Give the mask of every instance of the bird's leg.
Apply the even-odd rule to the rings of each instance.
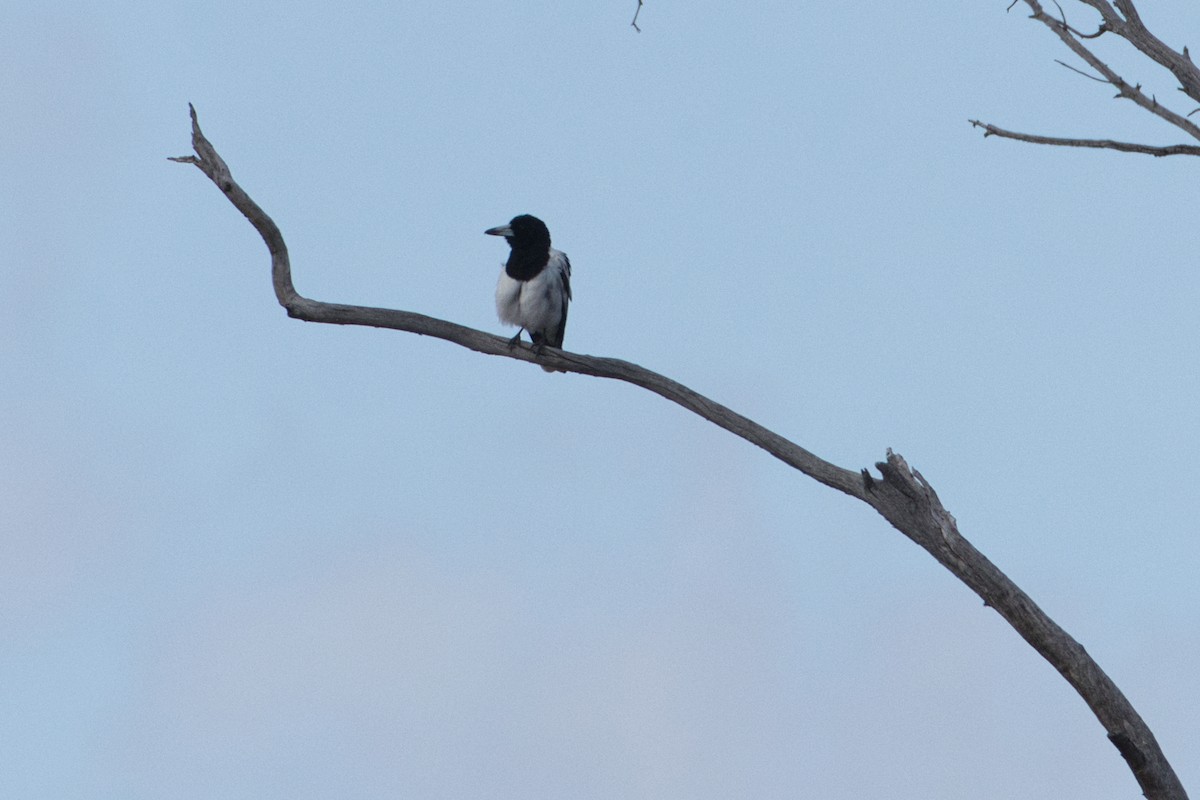
[[[546,341],[546,338],[544,334],[531,332],[531,340],[532,342],[531,349],[534,355],[540,358],[542,354]]]
[[[520,341],[521,334],[525,331],[523,327],[518,330],[516,335],[509,340],[508,346],[510,350],[516,347]]]

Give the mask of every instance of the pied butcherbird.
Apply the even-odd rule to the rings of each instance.
[[[522,331],[528,331],[536,354],[540,354],[544,345],[558,348],[562,346],[571,294],[570,281],[571,266],[566,254],[553,248],[547,226],[539,219],[530,215],[518,215],[507,224],[485,230],[486,234],[505,237],[511,248],[511,253],[499,278],[496,290],[497,313],[501,321],[521,328],[510,342],[513,347],[519,342]]]

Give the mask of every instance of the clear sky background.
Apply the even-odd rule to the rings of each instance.
[[[1083,702],[992,610],[873,512],[651,394],[620,384],[542,370],[412,335],[289,321],[270,291],[267,253],[256,233],[197,169],[165,160],[190,152],[188,102],[243,186],[280,224],[292,252],[297,289],[315,299],[415,310],[500,334],[492,294],[507,248],[482,230],[524,212],[540,215],[576,269],[567,349],[628,359],[676,378],[848,469],[871,465],[892,446],[932,482],[968,537],[1090,650],[1149,722],[1184,782],[1200,794],[1200,548],[1194,459],[1200,451],[1195,160],[1051,149],[981,137],[968,117],[1032,132],[1176,143],[1183,137],[1053,61],[1070,56],[1050,33],[1003,0],[952,4],[649,2],[634,33],[634,2],[214,3],[11,4],[0,20],[0,727],[0,796],[8,798],[963,798],[1134,798],[1139,788]],[[1143,0],[1143,15],[1171,46],[1200,45],[1200,15],[1183,0]],[[1114,64],[1162,98],[1178,99],[1170,79],[1105,46]]]

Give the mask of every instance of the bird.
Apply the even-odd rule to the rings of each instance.
[[[566,254],[552,247],[549,230],[543,221],[531,215],[524,214],[514,217],[508,224],[486,229],[485,234],[504,237],[512,250],[499,278],[496,289],[496,306],[500,322],[519,326],[518,332],[509,342],[513,348],[520,340],[522,331],[528,331],[536,354],[540,355],[544,346],[562,348],[569,303],[572,298],[570,283],[571,265]],[[542,366],[548,373],[556,370]]]

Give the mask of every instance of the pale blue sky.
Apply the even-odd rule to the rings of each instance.
[[[567,349],[628,359],[674,377],[849,469],[870,465],[893,446],[933,483],[965,534],[1088,648],[1146,717],[1185,783],[1200,792],[1200,535],[1193,465],[1200,443],[1194,160],[1067,151],[981,138],[967,118],[1048,134],[1183,141],[1103,88],[1055,65],[1062,45],[1005,0],[947,5],[647,2],[640,36],[628,26],[635,2],[290,4],[75,2],[0,14],[0,250],[0,796],[16,798],[921,798],[1134,798],[1139,789],[1083,702],[999,617],[875,514],[658,398],[630,387],[487,357],[412,335],[292,322],[274,302],[262,241],[198,170],[165,160],[189,152],[188,101],[238,179],[284,230],[299,291],[317,299],[411,309],[499,333],[491,294],[506,248],[482,230],[524,212],[541,215],[576,269]],[[1200,40],[1200,18],[1188,2],[1144,0],[1143,16],[1174,46]],[[1173,84],[1114,50],[1129,77],[1174,100]]]

